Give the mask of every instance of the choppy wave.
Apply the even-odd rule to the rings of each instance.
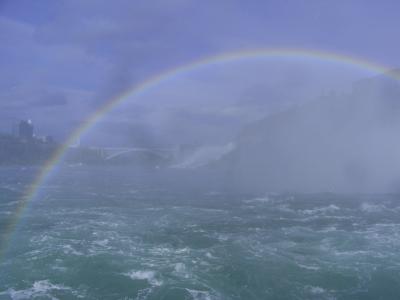
[[[138,271],[131,271],[123,275],[129,276],[132,280],[143,280],[147,281],[150,285],[155,286],[159,286],[163,284],[163,282],[161,279],[157,279],[157,274],[155,271],[147,270],[140,270]]]
[[[77,298],[83,298],[79,293],[75,292],[69,287],[63,285],[55,284],[51,283],[50,280],[42,280],[40,281],[35,281],[31,287],[25,289],[17,290],[11,288],[6,291],[0,293],[0,295],[9,296],[12,300],[35,299],[41,298],[44,299],[62,299],[62,296],[58,296],[53,295],[58,293],[55,293],[61,291],[63,292],[67,291],[71,295]],[[62,295],[63,293],[59,294]]]
[[[135,186],[122,181],[106,186],[98,184],[98,191],[83,181],[77,190],[71,191],[67,185],[45,191],[40,200],[32,206],[19,226],[8,251],[0,263],[0,299],[73,299],[81,297],[85,299],[219,299],[352,299],[377,299],[386,293],[400,296],[400,257],[398,253],[400,246],[400,199],[395,195],[290,195],[284,194],[236,195],[220,192],[195,192],[167,190],[158,186]],[[0,203],[6,210],[18,201],[11,193],[5,203]],[[0,221],[7,217],[0,213]]]

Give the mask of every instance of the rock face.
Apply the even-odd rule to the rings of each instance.
[[[389,192],[400,191],[400,84],[397,79],[380,76],[355,83],[352,93],[345,95],[330,96],[264,119],[244,129],[238,140],[236,149],[220,161],[218,165],[230,185],[252,190],[311,192]]]

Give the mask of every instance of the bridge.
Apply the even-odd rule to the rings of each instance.
[[[90,149],[98,152],[106,161],[114,159],[131,154],[136,154],[134,153],[140,154],[147,155],[155,157],[162,159],[169,159],[175,156],[176,150],[169,148],[143,148],[137,147],[133,148],[119,147],[90,147]]]

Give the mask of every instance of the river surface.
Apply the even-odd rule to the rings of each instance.
[[[48,180],[20,215],[15,215],[24,200],[22,192],[38,171],[32,168],[6,167],[0,168],[0,228],[3,250],[0,260],[0,299],[202,299],[400,299],[400,195],[368,195],[241,193],[216,188],[211,179],[196,186],[196,179],[183,171],[155,171],[149,172],[129,171],[122,168],[88,167],[61,168]],[[7,228],[11,221],[17,223],[11,233]]]

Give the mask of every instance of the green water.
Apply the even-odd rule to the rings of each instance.
[[[324,194],[302,195],[276,194],[245,194],[228,192],[210,184],[197,185],[190,182],[190,174],[180,173],[162,174],[82,167],[61,169],[42,188],[38,195],[25,211],[13,235],[7,238],[6,251],[0,261],[0,299],[262,299],[400,299],[400,197],[395,195],[344,195]],[[21,192],[36,170],[16,168],[5,168],[0,170],[0,232],[4,240],[6,226],[12,219],[21,198]]]

